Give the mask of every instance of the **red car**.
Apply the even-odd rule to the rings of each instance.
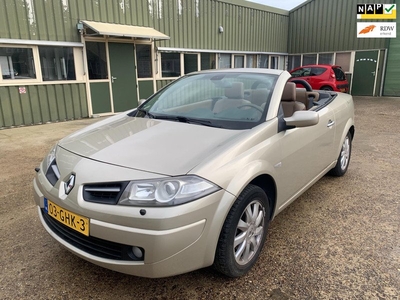
[[[307,65],[296,68],[290,71],[293,78],[306,80],[310,84],[313,89],[318,90],[326,90],[342,92],[349,92],[349,84],[347,80],[346,76],[340,66],[334,65],[326,65],[322,64],[320,65]]]

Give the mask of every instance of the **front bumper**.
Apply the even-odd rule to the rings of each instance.
[[[41,222],[49,234],[67,249],[84,259],[103,267],[120,272],[143,277],[163,277],[175,275],[212,265],[220,231],[227,213],[235,199],[233,195],[223,190],[218,191],[201,199],[180,206],[157,208],[146,208],[99,204],[59,197],[59,190],[48,182],[43,173],[39,172],[33,182],[34,190],[34,196]],[[144,249],[144,260],[127,260],[123,257],[116,259],[102,257],[76,244],[52,228],[46,218],[51,218],[43,211],[45,197],[58,205],[68,210],[90,218],[90,237],[111,243],[112,247],[117,244],[127,248],[135,246]],[[139,214],[140,209],[146,209],[146,215]],[[81,234],[77,233],[83,239],[87,238]],[[95,243],[94,247],[100,246]]]

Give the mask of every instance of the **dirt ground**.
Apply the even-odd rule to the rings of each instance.
[[[84,261],[65,250],[46,233],[38,218],[32,195],[32,180],[37,166],[54,143],[62,137],[99,119],[91,119],[0,130],[0,165],[4,171],[0,173],[0,299],[338,299],[400,299],[400,102],[400,98],[379,98],[357,97],[355,101],[356,107],[356,132],[350,166],[347,174],[343,178],[324,177],[271,222],[266,244],[257,264],[246,276],[236,279],[225,278],[209,268],[174,277],[161,279],[148,279],[129,276],[104,269]]]

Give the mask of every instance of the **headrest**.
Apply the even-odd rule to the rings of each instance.
[[[282,101],[296,101],[296,84],[292,82],[287,82],[284,89],[282,96]]]
[[[243,83],[239,82],[236,82],[232,83],[232,86],[225,89],[225,95],[227,98],[236,99],[243,99],[244,97],[244,90]]]
[[[269,95],[269,90],[267,89],[258,89],[256,90],[252,90],[251,92],[251,96],[250,101],[254,104],[260,106],[265,103],[266,103],[268,95]]]

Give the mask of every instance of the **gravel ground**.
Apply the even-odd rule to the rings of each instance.
[[[0,240],[1,246],[0,267],[0,299],[246,299],[400,299],[400,141],[400,98],[384,98],[356,97],[355,101],[356,107],[356,133],[353,145],[352,160],[347,174],[343,178],[324,177],[276,218],[271,224],[266,244],[257,264],[246,276],[236,279],[227,279],[209,268],[174,277],[161,279],[146,279],[121,274],[95,266],[73,255],[60,246],[46,233],[39,220],[33,200],[32,183],[35,168],[55,142],[69,133],[98,120],[91,119],[0,130],[0,165],[4,170],[0,175]]]

